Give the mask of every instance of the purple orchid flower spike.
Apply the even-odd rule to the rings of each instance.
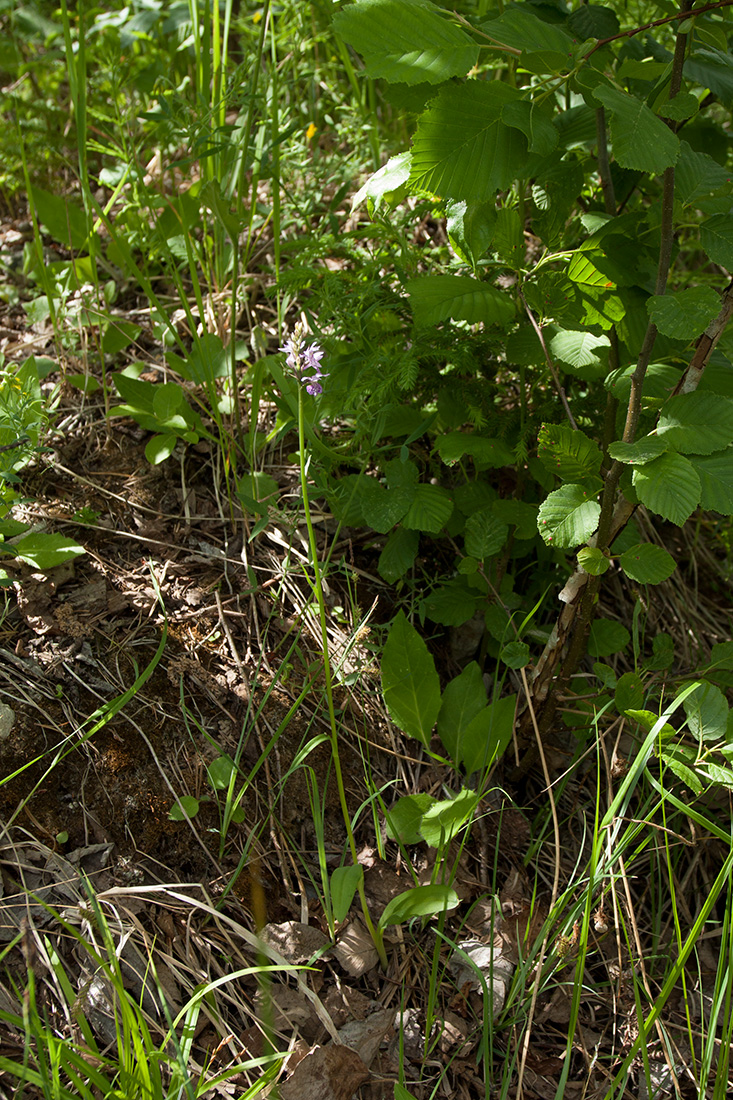
[[[315,342],[306,348],[304,342],[304,330],[302,325],[299,321],[294,327],[293,334],[279,350],[287,354],[286,364],[311,395],[319,395],[324,391],[320,380],[328,375],[321,370],[320,362],[325,353],[321,347]]]

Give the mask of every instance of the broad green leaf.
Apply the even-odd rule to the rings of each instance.
[[[506,265],[515,270],[521,269],[525,264],[526,248],[523,227],[518,213],[515,209],[504,207],[498,211],[492,242],[492,249]]]
[[[505,126],[500,117],[505,104],[519,97],[520,93],[503,82],[474,80],[463,84],[449,84],[442,88],[437,98],[420,118],[413,143],[411,181],[417,188],[445,198],[475,202],[493,201],[497,190],[506,188],[523,173],[529,162],[526,138],[517,129]]]
[[[404,152],[390,158],[377,172],[373,174],[352,198],[352,210],[366,201],[371,214],[378,210],[383,203],[390,208],[407,193],[407,183],[410,173],[411,158],[409,152]]]
[[[409,294],[416,325],[428,325],[451,319],[473,323],[506,325],[514,318],[515,308],[512,297],[488,284],[469,276],[443,275],[430,275],[407,281],[406,288]]]
[[[216,379],[227,377],[230,367],[228,352],[224,347],[221,339],[216,333],[205,333],[195,340],[186,362],[186,367],[190,378],[199,385],[212,385]]]
[[[199,800],[192,796],[188,795],[182,795],[171,808],[168,815],[169,819],[175,821],[182,821],[186,820],[186,816],[193,818],[198,814],[200,806]]]
[[[386,835],[391,839],[399,842],[404,845],[414,845],[420,843],[423,838],[419,828],[424,814],[436,801],[434,797],[425,791],[417,794],[401,797],[389,810],[385,811]]]
[[[701,240],[702,246],[710,260],[724,267],[729,270],[733,269],[733,217],[726,214],[718,214],[707,219],[703,222],[701,230]]]
[[[727,730],[729,708],[723,692],[713,684],[703,681],[700,686],[684,699],[683,705],[688,721],[688,725],[691,735],[699,739],[713,740],[725,737]],[[682,685],[681,690],[688,685]]]
[[[714,669],[733,670],[733,640],[720,643],[716,643],[712,648],[710,667]]]
[[[545,543],[561,548],[571,548],[586,542],[597,528],[600,511],[600,505],[594,500],[588,498],[587,491],[580,484],[565,484],[550,494],[540,506],[538,516],[538,529]]]
[[[419,740],[427,747],[440,709],[440,692],[439,679],[433,660],[423,639],[400,610],[392,626],[383,652],[381,673],[384,698],[391,716],[400,729],[407,734]]]
[[[407,573],[414,563],[419,543],[419,536],[418,532],[399,527],[391,533],[380,555],[378,563],[378,572],[385,581],[392,584],[396,582]]]
[[[121,372],[115,372],[112,376],[116,389],[122,398],[131,409],[138,410],[147,414],[156,420],[154,403],[157,386],[150,382],[130,377],[126,374]]]
[[[453,509],[453,503],[447,491],[441,487],[428,484],[421,484],[416,487],[413,500],[402,522],[405,528],[432,534],[440,533],[451,516]]]
[[[115,318],[109,320],[102,338],[101,348],[103,355],[116,355],[136,339],[142,330],[138,325]]]
[[[538,454],[544,466],[564,481],[578,482],[598,474],[602,463],[602,453],[596,443],[588,438],[583,432],[561,424],[543,424],[538,435]]]
[[[527,666],[530,661],[530,649],[528,644],[520,641],[513,641],[504,646],[500,652],[500,660],[513,670],[518,670]]]
[[[593,671],[596,677],[600,680],[603,687],[609,689],[615,690],[617,679],[615,672],[610,666],[595,661],[593,667]]]
[[[361,508],[366,524],[379,533],[386,534],[404,517],[415,495],[415,487],[403,487],[388,489],[373,477],[366,477],[362,479],[359,491]]]
[[[671,554],[661,547],[646,542],[632,547],[620,556],[619,563],[625,574],[633,580],[643,584],[658,584],[669,578],[676,568],[676,564]]]
[[[510,499],[497,499],[491,505],[492,512],[503,523],[515,526],[516,538],[522,540],[533,538],[537,531],[537,523],[538,505]]]
[[[596,658],[609,656],[622,650],[628,645],[631,637],[629,631],[620,623],[615,620],[605,619],[595,619],[591,625],[588,643],[588,652],[590,656]]]
[[[659,723],[660,715],[648,709],[628,709],[627,716],[638,723],[646,732],[650,732]],[[675,736],[677,732],[672,725],[668,723],[664,723],[659,732],[661,736],[668,737]]]
[[[333,24],[335,31],[363,56],[368,76],[406,84],[439,83],[456,76],[464,76],[476,63],[479,52],[477,44],[461,29],[442,15],[434,4],[421,0],[362,0],[343,9],[334,16]]]
[[[664,405],[657,426],[657,435],[673,448],[686,454],[710,455],[727,447],[733,440],[733,400],[709,392],[694,392],[672,396]]]
[[[579,565],[583,568],[585,572],[591,575],[601,575],[605,573],[610,566],[610,561],[602,551],[595,547],[584,547],[578,553],[577,557]]]
[[[413,1094],[409,1093],[409,1091],[397,1081],[394,1081],[393,1100],[416,1100]]]
[[[174,451],[180,437],[179,435],[172,433],[156,434],[151,437],[146,444],[145,449],[145,456],[147,461],[152,465],[157,465],[168,459]]]
[[[479,560],[484,560],[492,557],[499,553],[505,545],[508,537],[508,527],[498,519],[493,510],[493,505],[477,511],[466,520],[464,536],[465,546],[467,554]]]
[[[472,660],[459,675],[449,682],[444,691],[437,723],[438,732],[443,746],[455,765],[459,766],[461,759],[461,744],[463,733],[474,717],[486,707],[486,690],[480,668],[476,662]]]
[[[155,385],[153,397],[153,408],[154,414],[161,422],[165,422],[177,412],[185,400],[181,386],[176,383],[171,382]]]
[[[547,23],[529,10],[529,3],[505,11],[495,19],[481,24],[481,32],[489,39],[522,51],[526,53],[548,51],[556,52],[568,56],[572,47],[572,40],[558,25]]]
[[[637,710],[642,707],[644,699],[644,686],[641,677],[636,672],[628,672],[621,676],[617,682],[615,690],[615,704],[618,711],[622,714],[631,709]]]
[[[385,467],[385,476],[390,490],[396,490],[402,488],[411,489],[418,484],[420,473],[417,464],[410,460],[406,461],[396,458],[387,463]]]
[[[478,261],[486,252],[491,241],[497,216],[494,202],[470,203],[463,201],[452,201],[446,204],[447,230],[450,242],[461,258],[475,269]]]
[[[729,53],[712,47],[705,48],[697,47],[689,57],[685,60],[683,73],[686,80],[694,81],[702,87],[710,90],[726,105],[733,103],[733,66]]]
[[[612,87],[600,86],[594,90],[594,96],[601,101],[611,115],[610,132],[614,159],[623,168],[658,174],[675,164],[679,151],[679,140],[672,132],[646,105],[643,101]]]
[[[690,93],[683,93],[677,95],[674,99],[668,100],[657,108],[658,114],[665,118],[677,121],[684,121],[697,114],[700,106],[698,99]]]
[[[454,837],[470,822],[480,798],[479,794],[473,790],[463,789],[454,798],[434,802],[424,815],[421,825],[421,834],[429,845],[439,849],[446,848]]]
[[[701,490],[701,481],[691,461],[682,455],[674,453],[666,453],[648,464],[634,469],[632,484],[641,502],[653,512],[681,527],[700,504]]]
[[[697,795],[701,794],[703,790],[703,784],[694,769],[683,757],[679,749],[665,749],[660,755],[671,772],[684,783]]]
[[[655,459],[668,450],[669,443],[658,436],[648,435],[631,444],[620,441],[616,441],[609,446],[609,455],[614,459],[632,465],[643,465]]]
[[[675,198],[680,200],[684,205],[692,204],[698,199],[729,184],[729,174],[726,169],[706,153],[694,151],[686,141],[682,141],[678,161],[675,168]]]
[[[514,454],[502,440],[456,431],[437,437],[436,448],[442,461],[447,465],[452,465],[468,454],[473,459],[478,469],[499,468],[513,465],[515,461]]]
[[[647,302],[647,309],[651,320],[662,334],[673,339],[688,341],[700,335],[720,310],[720,298],[711,287],[697,287],[664,295],[650,297]]]
[[[433,916],[458,906],[459,898],[453,889],[442,883],[433,885],[417,886],[392,899],[385,908],[379,920],[380,928],[399,923],[418,917]]]
[[[363,878],[363,868],[359,863],[335,868],[331,875],[330,890],[334,918],[338,922],[345,920],[359,885]]]
[[[592,38],[609,38],[617,34],[620,28],[617,15],[611,7],[602,5],[587,4],[579,7],[571,12],[567,20],[567,24],[574,36],[581,40]]]
[[[463,732],[458,750],[459,761],[463,766],[467,775],[487,768],[504,753],[512,738],[517,696],[509,695],[494,701],[476,715],[467,726]]]
[[[706,762],[704,768],[710,780],[729,789],[733,789],[733,770],[721,766],[712,762]]]
[[[453,582],[435,589],[419,603],[420,617],[427,617],[430,621],[446,626],[459,626],[471,619],[476,612],[480,598],[477,592],[469,590],[462,582]]]
[[[519,129],[526,137],[529,151],[543,157],[549,156],[557,146],[559,141],[559,132],[553,124],[551,107],[539,106],[537,101],[522,99],[507,103],[502,112],[502,121],[507,125]],[[524,259],[524,247],[522,247],[522,256],[514,258],[512,262],[518,267]]]
[[[66,197],[50,193],[32,184],[31,193],[38,220],[44,224],[52,238],[61,244],[68,246],[77,251],[89,247],[89,229],[85,212],[77,203]]]
[[[674,659],[674,644],[670,635],[666,633],[662,633],[657,635],[653,640],[652,645],[652,656],[645,663],[645,667],[651,671],[661,671],[670,668]]]
[[[550,340],[550,350],[553,357],[574,370],[591,367],[596,369],[600,378],[608,371],[608,350],[611,342],[606,335],[597,336],[592,333],[568,330],[561,330]]]
[[[691,455],[690,461],[701,482],[701,504],[703,508],[728,516],[733,515],[733,448],[730,447],[722,451],[706,456]]]
[[[85,548],[73,539],[67,538],[59,534],[37,532],[24,536],[15,543],[13,548],[17,558],[31,566],[39,572],[45,572],[75,557],[85,554]]]

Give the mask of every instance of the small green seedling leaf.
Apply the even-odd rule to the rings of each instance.
[[[618,711],[623,714],[632,709],[641,709],[644,699],[644,688],[642,678],[636,673],[630,672],[620,676],[615,689],[615,704]]]
[[[520,641],[512,641],[503,647],[500,653],[500,659],[510,668],[517,670],[524,668],[530,663],[530,649],[528,644]]]
[[[228,755],[221,755],[209,764],[206,769],[210,784],[214,790],[224,790],[228,789],[232,775],[236,770],[233,760]]]
[[[593,657],[604,657],[609,656],[624,649],[630,640],[630,633],[623,625],[615,620],[603,619],[596,619],[591,626],[588,644],[588,654]]]
[[[380,928],[395,924],[399,924],[417,917],[433,916],[458,906],[459,899],[454,889],[442,884],[416,886],[392,899],[385,908],[379,920]]]
[[[171,808],[168,815],[169,819],[175,821],[184,821],[187,817],[192,819],[198,814],[200,806],[199,800],[192,796],[188,795],[184,795],[179,798]]]
[[[330,888],[334,917],[337,922],[343,921],[347,915],[359,885],[363,878],[363,867],[359,864],[350,865],[336,868],[331,875]]]
[[[584,547],[579,551],[577,556],[579,565],[590,575],[601,575],[607,571],[610,565],[610,561],[603,553],[600,549],[593,547]]]

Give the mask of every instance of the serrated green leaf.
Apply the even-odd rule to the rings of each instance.
[[[360,505],[366,524],[378,533],[386,534],[404,517],[415,495],[415,487],[397,487],[389,490],[374,478],[367,477],[362,480],[360,491]]]
[[[492,241],[492,250],[510,267],[515,270],[519,270],[524,264],[526,251],[523,228],[517,211],[509,208],[502,208],[498,211]]]
[[[588,498],[587,491],[580,484],[565,484],[550,494],[540,506],[538,516],[538,529],[545,543],[561,548],[571,548],[586,542],[597,528],[600,511],[600,505],[594,500]]]
[[[428,484],[419,484],[416,488],[412,502],[403,520],[403,526],[409,530],[414,530],[432,534],[439,534],[449,519],[453,510],[453,503],[447,491],[441,487]]]
[[[662,455],[646,465],[634,469],[632,484],[641,502],[653,512],[681,527],[700,504],[701,490],[700,479],[690,460],[679,454],[671,452]]]
[[[441,703],[439,679],[433,660],[423,639],[400,610],[392,626],[383,652],[381,673],[384,699],[391,716],[401,730],[428,746],[433,728],[436,722]]]
[[[683,121],[689,119],[697,113],[700,105],[696,97],[690,93],[683,93],[677,95],[674,99],[668,100],[658,108],[658,114],[665,118],[677,121]]]
[[[399,527],[391,533],[379,557],[378,566],[379,575],[386,581],[391,584],[396,582],[407,573],[414,563],[419,544],[419,536],[418,532]]]
[[[535,100],[521,99],[506,104],[502,111],[502,122],[509,126],[519,129],[526,137],[529,151],[541,157],[547,157],[554,151],[559,142],[559,132],[553,124],[553,115],[549,104],[541,105]],[[518,267],[524,259],[524,243],[522,232],[521,253],[520,257],[518,245],[511,259],[507,261]]]
[[[620,29],[617,15],[611,7],[600,5],[588,4],[577,8],[568,16],[567,25],[575,37],[581,40],[592,38],[609,38],[614,36]]]
[[[672,339],[688,341],[700,335],[720,310],[720,297],[711,287],[696,287],[672,293],[650,297],[647,302],[647,308],[650,318],[660,332]]]
[[[658,584],[669,578],[676,568],[676,564],[671,554],[661,547],[647,543],[643,543],[632,547],[620,556],[619,563],[626,575],[639,583],[646,584]]]
[[[700,198],[729,185],[729,175],[724,167],[706,153],[694,151],[687,142],[681,141],[680,154],[675,170],[675,195],[683,204],[688,205]]]
[[[613,442],[608,448],[610,456],[614,459],[632,465],[643,465],[657,458],[668,450],[669,443],[656,435],[654,436],[646,436],[631,444],[620,441]]]
[[[574,370],[590,367],[597,369],[599,378],[608,372],[608,350],[611,342],[607,336],[597,336],[592,333],[568,330],[561,330],[550,340],[550,350],[553,357]]]
[[[491,508],[495,516],[503,523],[515,526],[516,538],[521,540],[533,538],[537,531],[537,525],[538,505],[510,499],[498,499],[491,503]]]
[[[698,454],[709,455],[727,448],[733,440],[733,400],[712,393],[695,391],[690,393],[675,395],[665,403],[657,425],[657,435],[664,440],[673,448],[686,454]]]
[[[692,455],[689,459],[701,483],[701,506],[706,509],[717,512],[722,515],[729,516],[733,515],[733,448],[729,447],[724,450],[707,456]]]
[[[508,536],[508,527],[497,518],[493,511],[493,507],[489,506],[476,512],[467,519],[464,534],[465,546],[467,554],[480,560],[485,560],[498,554],[506,543]]]
[[[436,84],[457,76],[463,76],[475,65],[478,58],[478,46],[462,29],[442,15],[434,4],[421,0],[363,0],[336,13],[333,20],[334,30],[364,57],[367,76],[413,85],[424,82]]]
[[[568,59],[572,45],[572,40],[561,27],[543,20],[529,10],[529,5],[525,4],[520,7],[508,9],[496,18],[481,24],[480,29],[487,38],[527,53],[550,51],[558,53]]]
[[[409,280],[406,284],[416,324],[427,325],[449,320],[489,324],[507,325],[514,318],[515,308],[512,297],[492,286],[469,276],[443,275],[431,275]]]
[[[493,202],[471,203],[464,201],[451,201],[446,204],[447,230],[450,242],[461,259],[475,267],[478,261],[486,252],[491,241],[497,216],[496,207]]]
[[[602,461],[602,453],[596,443],[588,438],[583,432],[561,424],[543,424],[538,435],[538,454],[544,466],[550,471],[565,481],[579,482],[599,473]]]
[[[584,547],[578,553],[577,557],[579,565],[590,575],[602,575],[607,571],[610,565],[610,561],[602,551],[594,547]]]
[[[703,222],[701,230],[701,240],[702,246],[710,260],[728,269],[733,269],[733,217],[726,214],[717,214],[707,219]]]
[[[498,190],[506,188],[523,173],[530,162],[526,138],[517,129],[505,126],[500,117],[505,104],[520,97],[520,93],[503,82],[474,80],[463,84],[448,84],[441,89],[439,95],[420,119],[413,143],[411,183],[419,189],[444,198],[477,202],[492,200]]]
[[[674,165],[679,154],[679,140],[672,132],[646,105],[643,101],[612,87],[600,86],[594,90],[594,96],[601,101],[611,115],[610,132],[614,159],[623,168],[657,174]]]

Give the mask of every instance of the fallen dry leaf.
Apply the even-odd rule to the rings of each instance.
[[[370,1079],[369,1070],[357,1053],[348,1046],[330,1044],[323,1047],[317,1047],[299,1063],[288,1080],[279,1087],[282,1100],[351,1100],[356,1090]]]

